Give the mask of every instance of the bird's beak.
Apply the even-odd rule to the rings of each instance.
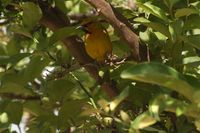
[[[79,26],[75,29],[79,29],[85,32],[86,33],[90,33],[87,29],[87,28],[83,26]]]

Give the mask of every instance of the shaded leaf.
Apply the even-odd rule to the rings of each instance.
[[[72,26],[70,27],[66,27],[59,29],[56,31],[54,33],[50,38],[49,41],[50,44],[54,44],[55,42],[63,40],[63,39],[73,35],[75,35],[83,31],[80,30],[76,28],[78,27],[76,26]]]
[[[22,35],[26,37],[32,38],[32,36],[28,30],[24,27],[18,25],[14,25],[10,27],[10,29],[11,31],[20,35]]]
[[[170,23],[169,26],[169,31],[171,35],[172,42],[175,43],[181,34],[182,32],[183,22],[181,20],[177,20],[175,21]]]
[[[81,109],[83,105],[83,104],[87,101],[83,99],[81,100],[77,100],[65,101],[65,102],[62,106],[59,112],[58,121],[58,125],[61,129],[61,127],[66,127],[66,126],[68,122],[68,120],[73,118],[74,119],[80,114],[81,110]]]
[[[181,0],[165,0],[165,2],[169,8],[172,8],[176,3],[180,1]]]
[[[75,84],[72,82],[68,80],[60,79],[59,80],[53,81],[48,83],[48,88],[47,92],[51,100],[55,101],[59,101],[61,102],[68,96],[72,93],[72,89],[74,88]]]
[[[14,55],[18,54],[20,50],[19,40],[20,39],[16,37],[12,37],[6,46],[7,51],[7,55],[11,56]]]
[[[200,50],[200,34],[196,34],[198,35],[183,36],[179,38],[185,42],[185,43],[190,45]]]
[[[6,113],[8,114],[9,121],[12,123],[19,124],[21,120],[23,112],[23,107],[21,103],[19,102],[11,102],[7,105],[6,109]]]
[[[190,15],[192,16],[188,16],[187,20],[185,21],[184,28],[186,30],[196,29],[200,29],[200,16],[198,15]]]
[[[25,2],[22,6],[23,11],[23,15],[22,17],[24,25],[28,27],[29,29],[33,29],[33,28],[38,22],[42,16],[42,12],[39,6],[35,4],[32,2]]]
[[[1,86],[0,89],[0,93],[9,93],[13,94],[14,92],[14,94],[23,95],[31,95],[34,93],[32,91],[17,83],[9,82],[7,82]]]
[[[45,56],[38,55],[34,55],[31,59],[31,60],[25,69],[23,73],[24,80],[25,78],[27,82],[30,81],[31,81],[38,77],[42,74],[43,69],[49,64],[50,60],[50,59]]]
[[[25,110],[26,111],[27,111],[32,114],[38,116],[43,110],[41,107],[41,102],[39,101],[26,101],[23,105],[23,106]]]

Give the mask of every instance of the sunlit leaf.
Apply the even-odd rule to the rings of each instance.
[[[144,112],[146,113],[143,113],[137,117],[136,118],[135,120],[131,122],[131,124],[130,128],[135,129],[142,129],[151,125],[155,124],[157,121],[156,119],[151,116],[149,112]]]
[[[162,64],[156,63],[144,63],[133,66],[130,66],[128,69],[123,72],[122,72],[121,76],[122,78],[135,80],[148,83],[160,85],[166,87],[167,87],[178,92],[183,95],[190,100],[194,100],[192,98],[192,96],[194,92],[194,88],[188,83],[187,82],[182,75],[172,68]]]
[[[122,110],[120,110],[120,114],[121,118],[124,122],[129,123],[130,121],[130,117],[127,113]]]
[[[197,61],[199,65],[200,63],[200,57],[198,56],[194,56],[192,57],[187,57],[183,59],[183,64],[188,64],[197,63]]]
[[[177,18],[185,16],[188,16],[192,14],[198,14],[199,12],[199,11],[193,8],[181,8],[183,9],[178,9],[175,14],[176,19]]]
[[[125,88],[120,94],[120,95],[115,98],[116,99],[111,102],[110,103],[110,110],[113,111],[114,111],[117,106],[128,96],[129,92],[129,88]]]
[[[186,110],[188,106],[189,105],[181,101],[175,99],[167,95],[160,95],[158,96],[150,103],[149,108],[149,112],[150,112],[152,116],[158,120],[160,120],[159,114],[164,111],[168,111],[171,112],[176,113],[177,116],[179,116],[185,113],[187,113]]]
[[[195,126],[196,126],[198,131],[200,131],[200,120],[196,120],[195,122]]]
[[[167,22],[168,22],[168,19],[164,11],[160,8],[147,2],[148,3],[143,3],[145,4],[137,2],[137,5],[148,13],[149,13]]]
[[[69,10],[66,6],[65,2],[67,1],[63,0],[55,0],[55,4],[57,8],[58,7],[61,11],[62,9],[62,12],[67,13],[69,12]]]
[[[160,23],[152,22],[142,17],[140,17],[133,20],[147,26],[148,27],[150,27],[155,30],[161,33],[167,37],[170,38],[170,34],[168,29],[166,25]]]

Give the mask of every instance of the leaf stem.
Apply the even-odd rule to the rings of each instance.
[[[91,102],[91,103],[96,110],[97,108],[97,107],[94,101],[92,96],[83,85],[74,74],[70,73],[79,85],[81,88],[89,98]]]

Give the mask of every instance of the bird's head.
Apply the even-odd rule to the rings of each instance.
[[[83,20],[78,28],[83,30],[85,32],[89,34],[90,34],[95,31],[103,29],[102,28],[101,21],[100,23],[97,19],[91,18],[87,18]]]

